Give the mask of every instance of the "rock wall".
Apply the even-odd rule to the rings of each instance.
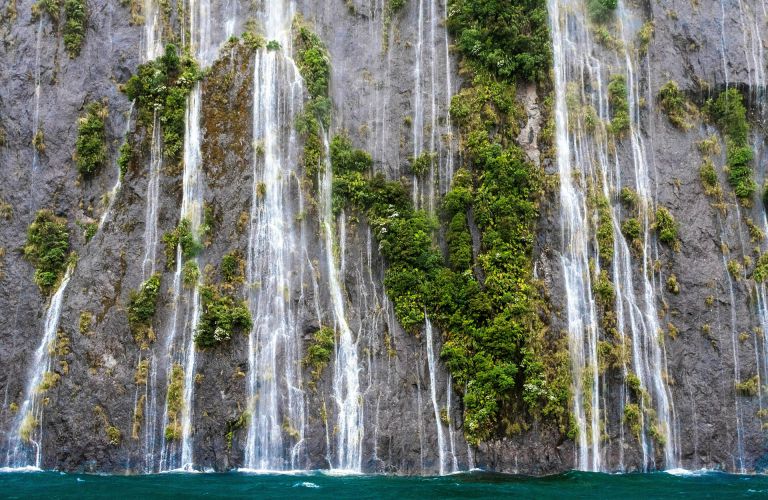
[[[5,248],[0,277],[0,452],[14,430],[13,404],[22,398],[33,351],[39,347],[46,301],[32,280],[33,269],[23,256],[27,228],[39,208],[49,208],[69,221],[70,242],[80,259],[66,294],[59,329],[70,342],[67,352],[54,358],[62,379],[44,397],[43,468],[115,472],[156,470],[160,449],[147,459],[144,439],[134,437],[135,405],[143,389],[137,379],[137,366],[148,354],[133,340],[125,313],[130,293],[141,285],[150,138],[142,127],[130,123],[130,132],[139,148],[105,225],[88,243],[76,222],[98,220],[104,209],[101,196],[110,190],[117,174],[116,160],[132,103],[118,90],[143,60],[144,26],[132,23],[129,3],[88,1],[88,30],[80,56],[71,59],[64,50],[59,26],[47,16],[32,17],[32,1],[10,0],[2,7],[0,58],[0,122],[6,138],[0,145],[0,200],[13,206],[13,213],[0,228],[0,248]],[[739,87],[747,96],[755,150],[755,177],[761,182],[766,164],[763,104],[765,97],[765,14],[758,2],[725,3],[703,0],[695,5],[682,1],[623,6],[654,22],[654,35],[641,62],[642,132],[646,139],[655,202],[669,208],[679,223],[680,252],[654,244],[662,325],[673,323],[679,333],[664,340],[668,386],[672,397],[682,468],[760,469],[766,461],[761,387],[753,398],[738,395],[735,384],[755,376],[768,377],[758,292],[749,267],[730,278],[724,262],[750,255],[765,242],[750,240],[745,218],[765,227],[765,211],[756,194],[752,207],[742,207],[726,187],[727,208],[721,210],[704,194],[698,170],[702,160],[697,143],[717,131],[698,114],[687,132],[674,128],[654,100],[660,86],[673,79],[698,105],[727,85]],[[501,471],[541,474],[566,470],[576,466],[574,442],[549,423],[536,421],[524,432],[470,448],[462,437],[461,395],[451,390],[447,370],[438,362],[437,403],[448,422],[435,422],[424,335],[413,336],[400,329],[381,282],[385,265],[363,216],[349,212],[335,223],[347,318],[357,341],[363,420],[363,471],[412,474],[440,472],[436,425],[441,425],[450,443],[449,469],[479,466]],[[346,131],[355,145],[372,153],[376,170],[411,184],[408,167],[414,148],[415,89],[423,89],[423,112],[445,128],[450,97],[463,84],[455,55],[446,53],[443,2],[412,1],[391,17],[385,0],[297,2],[296,9],[326,44],[331,58],[332,134]],[[203,82],[203,144],[204,198],[213,203],[217,221],[209,244],[200,255],[200,268],[218,263],[226,252],[247,249],[247,237],[237,223],[254,201],[252,123],[254,60],[242,45],[222,50]],[[247,428],[236,424],[247,406],[248,340],[243,334],[222,345],[198,352],[193,413],[194,462],[197,467],[221,470],[242,467]],[[297,269],[290,299],[297,309],[304,350],[316,329],[333,323],[321,233],[309,188],[297,178],[295,200],[304,192],[308,215],[291,228],[305,237],[296,249],[308,261],[303,272]],[[306,418],[297,463],[301,468],[329,468],[337,462],[332,365],[317,380],[302,366]],[[562,249],[558,195],[554,188],[543,199],[535,259],[539,276],[547,285],[552,311],[549,334],[562,337],[567,319],[559,256]],[[87,101],[103,99],[108,105],[109,166],[92,179],[79,179],[72,158],[79,115]],[[637,442],[619,439],[622,426],[620,378],[611,372],[605,376],[606,440],[605,470],[643,468]],[[548,118],[542,88],[520,86],[518,98],[529,117],[520,140],[530,158],[552,173],[557,171],[552,159],[539,154],[539,133]],[[177,225],[181,195],[181,172],[165,168],[160,183],[159,234]],[[153,324],[159,347],[169,326],[171,271],[164,271],[158,311]],[[258,2],[237,4],[236,35],[264,7]],[[440,137],[441,162],[460,164],[462,156],[453,137]],[[168,378],[158,350],[157,395],[162,410]],[[595,46],[595,57],[618,66],[618,52]],[[437,204],[450,183],[444,174],[435,180]],[[674,273],[681,292],[671,294],[663,284]],[[81,332],[81,313],[93,315],[92,327]],[[413,80],[418,61],[424,63],[421,87]],[[229,12],[229,2],[213,2],[212,12]],[[44,131],[44,150],[32,144],[38,129]],[[119,428],[122,439],[112,443],[106,427]],[[157,269],[164,269],[163,247],[157,248]],[[725,163],[724,150],[716,162],[719,168]]]

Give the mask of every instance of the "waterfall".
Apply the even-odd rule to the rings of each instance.
[[[439,408],[437,395],[435,374],[436,370],[436,364],[433,345],[433,331],[431,322],[427,319],[425,325],[425,332],[427,348],[427,353],[430,381],[430,392],[436,425],[438,445],[439,467],[439,474],[444,475],[446,471],[446,463],[447,453],[442,421]],[[450,393],[448,393],[448,398],[450,401]]]
[[[730,305],[730,336],[732,351],[734,386],[741,381],[738,345],[738,335],[736,323],[737,319],[735,294],[734,291],[733,280],[728,268],[728,261],[724,253],[722,259],[724,270],[728,285]],[[734,468],[741,473],[745,473],[744,450],[744,440],[743,417],[739,400],[739,394],[734,391],[735,416],[736,434],[736,454]]]
[[[249,424],[245,452],[245,468],[256,470],[279,470],[300,468],[300,452],[303,446],[305,419],[304,396],[301,386],[301,332],[298,328],[298,311],[294,310],[291,283],[294,268],[304,269],[302,253],[307,246],[296,242],[293,229],[302,206],[297,209],[292,202],[294,190],[300,192],[296,168],[299,153],[294,123],[303,95],[302,81],[294,62],[280,51],[260,49],[255,56],[253,116],[253,143],[259,145],[253,159],[253,181],[246,269],[249,288],[247,295],[253,321],[248,343],[249,370],[247,379]],[[272,2],[265,13],[265,26],[271,40],[278,40],[286,54],[290,47],[290,19],[278,2]]]
[[[628,366],[623,359],[621,370],[625,382],[620,389],[620,411],[627,402],[629,369],[639,382],[637,398],[642,411],[640,441],[644,468],[654,467],[652,436],[662,436],[666,468],[676,467],[678,454],[672,404],[665,381],[666,360],[660,344],[660,328],[657,303],[656,278],[652,277],[652,263],[657,253],[651,230],[651,214],[654,208],[646,149],[640,123],[640,91],[632,42],[634,33],[626,33],[625,26],[636,26],[640,24],[620,2],[616,14],[616,25],[623,43],[618,62],[621,66],[618,72],[626,83],[629,118],[627,137],[612,138],[602,124],[610,118],[605,80],[608,68],[594,55],[601,50],[592,44],[584,3],[574,0],[549,0],[549,12],[553,43],[557,164],[559,169],[562,237],[560,261],[563,269],[567,311],[569,350],[571,358],[574,415],[577,427],[576,466],[584,470],[603,470],[614,466],[604,463],[603,434],[609,412],[604,406],[607,380],[601,379],[597,352],[600,342],[609,341],[602,327],[596,299],[594,277],[612,273],[612,305],[615,309],[618,349],[631,342],[631,360]],[[618,192],[623,186],[632,188],[637,194],[637,210],[641,219],[642,235],[641,248],[633,254],[621,232]],[[602,258],[596,232],[590,225],[602,217],[592,195],[606,200],[613,242],[609,257]],[[626,154],[620,155],[610,146],[611,141],[621,144]],[[586,122],[586,115],[591,114],[596,118],[590,127]],[[631,173],[623,183],[621,172],[627,170]],[[623,448],[624,433],[622,429],[619,446]]]
[[[32,164],[33,172],[39,167],[39,152],[37,144],[38,140],[43,139],[38,135],[42,132],[40,128],[40,108],[41,86],[41,45],[43,29],[43,16],[39,18],[36,38],[35,59],[35,79],[34,102],[34,107],[32,129],[33,159]]]
[[[122,177],[119,164],[115,160],[116,170],[116,179],[114,184],[108,195],[108,199],[107,206],[99,221],[98,230],[100,231],[111,214],[115,199],[122,185]],[[127,114],[125,131],[122,136],[124,140],[128,140],[128,135],[130,131],[131,122],[135,101],[132,102]]]
[[[578,429],[577,458],[576,467],[583,470],[600,470],[600,436],[596,434],[599,418],[599,390],[597,372],[597,315],[591,288],[588,248],[590,239],[588,232],[585,196],[574,183],[570,135],[568,131],[568,118],[565,90],[567,85],[566,60],[571,55],[566,53],[571,43],[561,26],[569,24],[560,14],[561,1],[549,0],[549,12],[553,43],[554,80],[555,92],[555,114],[557,163],[560,181],[561,223],[563,235],[561,259],[566,295],[569,347],[573,376],[574,415]],[[589,377],[590,383],[592,412],[590,419],[584,407],[585,388],[584,383],[585,375]]]
[[[51,298],[45,317],[43,336],[30,366],[30,374],[24,393],[24,400],[17,412],[9,439],[6,461],[7,466],[16,468],[34,465],[37,469],[42,466],[43,423],[43,416],[45,405],[40,399],[46,390],[43,386],[49,376],[57,376],[51,371],[52,365],[52,353],[55,349],[55,345],[62,308],[63,298],[76,264],[70,263],[57,289]],[[27,444],[32,444],[34,455],[34,461],[30,459],[29,450]]]
[[[176,250],[176,267],[172,288],[172,320],[165,341],[167,388],[163,424],[163,441],[160,466],[160,470],[194,470],[192,427],[194,400],[196,355],[195,334],[200,317],[199,276],[196,283],[183,287],[181,278],[185,264],[191,262],[195,268],[200,268],[197,256],[184,255],[180,242]],[[202,86],[198,81],[187,98],[185,118],[183,189],[179,220],[188,222],[191,233],[196,240],[200,240],[203,211],[203,196],[204,186],[202,177],[201,134]],[[213,63],[214,50],[216,46],[211,34],[212,16],[210,0],[189,1],[189,49],[202,69]],[[176,387],[183,377],[181,398],[177,408],[170,408],[172,387]],[[180,328],[182,336],[180,345],[176,345]]]
[[[352,337],[352,332],[346,319],[345,300],[339,280],[339,268],[334,257],[334,241],[332,199],[332,166],[330,160],[330,150],[327,132],[323,132],[324,152],[324,171],[319,174],[320,221],[325,245],[325,253],[333,315],[337,332],[337,343],[335,351],[333,386],[334,399],[338,408],[337,437],[337,469],[360,472],[362,463],[362,452],[363,422],[362,399],[359,384],[359,368],[357,350],[357,343]]]
[[[422,169],[424,159],[429,162],[428,171],[414,172],[412,194],[414,206],[435,214],[441,196],[447,192],[452,181],[454,156],[450,107],[452,94],[450,45],[447,31],[443,27],[442,40],[438,40],[439,5],[442,9],[442,14],[447,16],[447,0],[419,0],[416,33],[412,129],[412,165],[419,163]],[[432,404],[437,408],[438,393],[436,378],[438,365],[434,358],[434,342],[432,338],[432,326],[427,316],[425,327],[428,337],[426,341],[430,384]],[[450,465],[447,461],[447,453],[442,420],[438,409],[435,414],[435,428],[438,439],[439,471],[441,475],[447,473],[446,464],[450,466],[450,473],[457,470],[455,453]],[[437,66],[442,59],[445,65],[445,75],[440,75]],[[446,399],[450,408],[450,375],[447,382]],[[445,98],[438,103],[440,90],[445,92]],[[451,447],[455,446],[449,424],[449,435],[451,439]],[[439,121],[439,116],[444,116],[444,122]],[[448,411],[448,421],[452,420]],[[444,53],[439,54],[441,47]]]
[[[159,186],[160,170],[162,166],[162,148],[161,133],[156,110],[153,116],[152,133],[150,148],[150,154],[149,177],[146,194],[144,246],[144,255],[142,263],[142,278],[146,279],[155,272],[155,253],[158,240],[157,220],[158,218]],[[142,62],[148,62],[162,55],[162,28],[159,10],[154,0],[144,0],[143,8],[144,22],[144,30]]]
[[[412,136],[412,162],[421,154],[423,147],[423,133],[424,123],[423,119],[422,74],[423,21],[424,13],[424,0],[418,0],[418,13],[417,40],[415,46],[414,84],[413,99]],[[419,183],[418,176],[413,174],[413,201],[414,207],[418,208],[420,205]]]
[[[453,149],[452,128],[449,113],[452,89],[448,30],[443,29],[443,36],[440,42],[437,36],[439,18],[438,5],[442,7],[444,16],[448,14],[446,0],[418,0],[418,24],[416,30],[413,101],[412,132],[412,166],[420,156],[422,162],[429,161],[429,167],[427,171],[413,173],[413,189],[412,193],[414,206],[435,213],[437,194],[443,194],[449,189],[453,174]],[[437,65],[443,59],[445,66],[445,74],[440,76]],[[442,102],[438,102],[439,91],[444,89],[446,96]],[[444,122],[439,119],[440,115],[445,117]],[[441,46],[445,54],[439,54]]]

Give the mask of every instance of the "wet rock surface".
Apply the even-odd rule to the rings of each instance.
[[[54,369],[62,374],[60,382],[45,394],[42,447],[44,468],[113,472],[147,470],[145,440],[134,437],[135,407],[145,388],[137,380],[138,363],[152,354],[131,336],[126,314],[129,293],[141,285],[150,140],[145,129],[134,122],[129,129],[138,150],[104,227],[88,243],[76,222],[99,218],[103,211],[102,195],[111,189],[117,174],[116,160],[131,105],[119,89],[142,60],[143,26],[131,24],[129,7],[115,1],[89,1],[88,30],[80,56],[70,59],[57,28],[48,16],[33,20],[30,1],[18,0],[15,18],[5,17],[0,31],[0,123],[6,138],[0,145],[0,200],[13,206],[13,215],[0,225],[0,245],[5,251],[0,272],[0,455],[4,457],[16,417],[11,406],[23,397],[33,351],[38,348],[47,301],[32,280],[34,268],[22,257],[27,228],[39,208],[49,208],[69,221],[70,243],[80,258],[65,295],[59,330],[69,341],[69,353],[53,355]],[[698,104],[728,83],[758,97],[758,67],[752,57],[752,39],[746,40],[738,9],[728,5],[721,19],[719,2],[679,0],[636,7],[654,22],[654,35],[643,63],[644,126],[655,201],[669,208],[679,223],[680,252],[657,245],[660,324],[673,323],[679,333],[663,342],[682,467],[738,470],[741,456],[748,471],[756,468],[766,454],[762,397],[738,395],[735,384],[766,373],[765,333],[758,314],[755,287],[747,272],[731,280],[725,262],[748,255],[764,243],[751,241],[744,218],[763,224],[766,215],[760,202],[743,208],[726,188],[727,210],[715,208],[700,184],[698,142],[716,131],[699,117],[687,132],[674,128],[654,103],[659,87],[674,79]],[[449,375],[441,362],[436,376],[438,403],[450,424],[435,422],[424,338],[407,333],[398,325],[382,284],[384,264],[363,215],[347,212],[344,226],[335,221],[347,318],[357,344],[363,425],[363,471],[410,474],[437,473],[439,466],[436,425],[442,425],[458,469],[478,466],[511,473],[548,474],[575,467],[574,442],[544,421],[510,437],[469,448],[462,437],[461,395],[449,389]],[[355,145],[372,153],[375,169],[394,179],[407,176],[412,147],[414,72],[419,2],[409,2],[392,20],[384,34],[384,2],[357,0],[350,2],[297,2],[297,9],[327,45],[332,63],[331,94],[334,107],[330,133],[347,132]],[[206,200],[212,200],[217,220],[210,243],[200,254],[200,268],[218,264],[225,253],[247,249],[247,235],[237,228],[242,213],[251,210],[254,146],[252,142],[253,58],[241,46],[221,54],[203,83],[203,164]],[[222,470],[243,467],[247,428],[236,423],[247,407],[248,337],[241,334],[218,347],[200,351],[197,356],[192,439],[196,467]],[[295,225],[305,232],[306,273],[294,272],[290,301],[298,311],[303,356],[315,331],[333,322],[318,216],[309,196],[306,217]],[[295,464],[303,468],[328,468],[337,464],[333,360],[316,382],[303,364],[304,436]],[[549,293],[552,312],[549,330],[557,335],[566,328],[557,194],[549,192],[543,201],[534,261]],[[79,179],[72,158],[79,114],[87,101],[104,99],[108,105],[107,132],[110,163],[92,179]],[[606,469],[642,469],[637,441],[621,440],[620,379],[607,377]],[[155,322],[156,397],[162,414],[168,377],[161,347],[170,319],[172,271],[166,271],[162,244],[156,250],[157,269],[164,272]],[[435,76],[436,114],[446,117],[449,99],[462,83],[454,56],[445,57],[442,2],[437,10],[436,58],[427,70]],[[542,115],[535,88],[519,91],[530,120],[519,137],[527,154],[552,174],[557,168],[538,151]],[[157,231],[162,235],[178,224],[182,179],[179,171],[163,170]],[[748,103],[755,137],[755,176],[760,181],[766,166],[764,124],[757,98]],[[235,34],[257,13],[250,3],[239,8]],[[34,150],[35,122],[44,133],[45,151]],[[667,292],[664,283],[674,273],[681,288],[678,294]],[[81,313],[93,315],[91,328],[80,331]],[[746,2],[754,18],[763,19],[758,2]],[[119,429],[122,438],[115,444],[106,431],[110,425]],[[38,72],[40,96],[36,105],[35,91]],[[302,179],[295,187],[310,192]],[[214,11],[228,8],[214,1]],[[159,461],[159,446],[150,461]]]

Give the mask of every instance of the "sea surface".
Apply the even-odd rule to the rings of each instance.
[[[457,498],[619,498],[623,500],[661,498],[768,498],[768,475],[737,475],[706,471],[682,471],[639,474],[611,474],[574,472],[539,478],[481,472],[463,473],[440,477],[406,477],[375,475],[341,475],[324,472],[307,472],[280,474],[230,473],[171,473],[137,476],[74,474],[49,471],[0,471],[0,498],[88,499],[97,498],[121,499],[126,498],[278,498],[301,499],[307,498],[354,499],[412,499],[431,500]]]

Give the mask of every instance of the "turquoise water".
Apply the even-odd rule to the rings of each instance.
[[[0,473],[0,498],[61,498],[65,499],[114,498],[286,498],[379,499],[383,498],[435,500],[446,498],[619,498],[626,500],[637,498],[679,498],[683,496],[694,498],[768,498],[768,476],[733,475],[713,472],[674,475],[665,473],[616,475],[576,472],[541,478],[474,472],[440,477],[338,476],[315,472],[297,474],[265,475],[236,473],[218,474],[165,474],[141,476],[116,476],[46,472]]]

